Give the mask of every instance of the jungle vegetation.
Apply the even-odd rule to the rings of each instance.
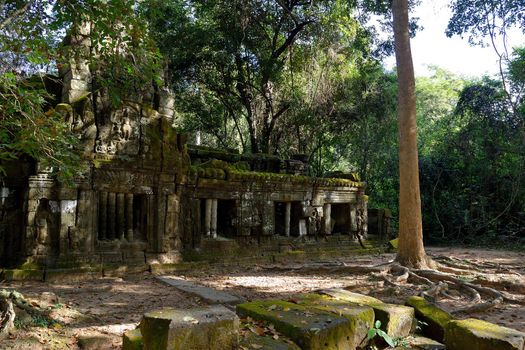
[[[74,146],[75,140],[52,109],[54,98],[45,91],[42,74],[55,75],[70,48],[62,44],[70,29],[88,19],[99,29],[91,39],[100,49],[100,55],[88,58],[91,65],[102,59],[110,67],[100,83],[111,92],[115,105],[124,92],[148,84],[167,85],[176,92],[177,115],[175,126],[183,132],[199,135],[204,145],[235,148],[242,152],[262,152],[287,157],[296,152],[309,155],[311,176],[320,176],[334,170],[358,172],[367,183],[371,207],[389,207],[397,217],[399,188],[397,72],[384,69],[381,61],[394,51],[390,1],[364,0],[307,1],[295,0],[154,0],[144,1],[48,0],[8,0],[0,3],[0,162],[26,157],[45,159],[66,177],[74,175],[78,161]],[[484,243],[525,241],[525,139],[523,90],[525,82],[525,48],[501,47],[510,27],[525,28],[522,3],[516,0],[449,0],[453,13],[447,31],[447,35],[460,35],[472,43],[493,45],[500,60],[500,75],[477,77],[457,76],[438,67],[428,77],[416,77],[416,108],[423,231],[428,242]],[[115,54],[114,43],[103,39],[125,31],[133,61]],[[417,35],[418,23],[413,20],[405,29],[412,35]]]

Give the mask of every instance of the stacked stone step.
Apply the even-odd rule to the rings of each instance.
[[[449,314],[422,298],[412,297],[408,299],[405,306],[384,303],[378,299],[340,289],[328,289],[315,294],[307,294],[292,300],[266,300],[243,303],[236,306],[236,313],[221,305],[189,310],[169,309],[146,313],[137,329],[124,334],[123,350],[153,349],[188,350],[252,349],[267,350],[349,350],[362,349],[369,345],[368,333],[381,320],[381,329],[394,339],[403,339],[402,346],[395,349],[470,350],[525,350],[525,333],[475,319],[455,320]],[[239,340],[239,330],[242,320],[249,320],[262,322],[283,336],[272,337],[267,334],[250,333]],[[423,322],[422,335],[414,335],[416,319]]]

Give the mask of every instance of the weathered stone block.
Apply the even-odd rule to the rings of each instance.
[[[373,308],[366,306],[362,306],[334,299],[330,297],[317,294],[309,294],[301,297],[299,303],[300,304],[306,306],[308,305],[321,310],[337,314],[346,318],[350,321],[350,326],[352,335],[348,341],[353,348],[362,347],[367,343],[367,333],[369,329],[373,328],[375,314]]]
[[[495,324],[475,319],[466,319],[464,320],[454,320],[449,322],[445,328],[445,343],[447,350],[521,350],[525,349],[525,333],[508,328],[499,326]]]
[[[123,334],[123,343],[122,350],[142,350],[143,348],[143,342],[142,335],[139,328],[136,329],[128,331]]]
[[[82,336],[78,338],[78,345],[80,349],[87,350],[108,350],[114,348],[110,337],[106,336]]]
[[[251,334],[240,341],[239,348],[244,349],[275,350],[300,350],[300,348],[293,342],[280,339],[275,339],[271,337],[267,336],[258,336],[255,334]]]
[[[256,301],[237,305],[237,313],[241,316],[271,322],[278,331],[290,338],[304,350],[351,350],[355,349],[348,340],[353,337],[350,322],[347,318],[313,308],[309,308],[304,306],[288,302],[277,300],[266,300],[264,301]]]
[[[2,279],[9,281],[25,281],[29,280],[36,281],[44,281],[44,270],[18,269],[4,269],[1,274]]]
[[[407,299],[406,305],[414,308],[416,318],[425,323],[421,325],[422,333],[424,334],[432,339],[442,342],[444,337],[444,330],[446,325],[453,319],[451,315],[428,301],[421,297],[414,296]]]
[[[144,349],[195,350],[207,349],[214,350],[220,350],[235,349],[238,342],[238,329],[239,321],[237,317],[234,313],[223,306],[211,306],[213,307],[186,310],[178,309],[164,309],[159,311],[149,312],[145,314],[139,326],[143,339]]]
[[[426,350],[446,350],[445,345],[442,344],[434,340],[425,337],[417,336],[411,336],[405,339],[405,340],[409,347],[409,349]],[[403,346],[401,347],[397,347],[396,350],[405,350],[408,348]]]
[[[375,313],[375,320],[379,320],[381,323],[381,329],[393,337],[404,337],[408,335],[413,327],[414,319],[414,308],[405,306],[384,303],[378,299],[364,295],[347,291],[343,289],[330,289],[328,290],[324,290],[320,293],[334,297],[334,298],[361,305],[369,306],[373,308]]]

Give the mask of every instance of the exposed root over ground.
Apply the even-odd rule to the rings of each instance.
[[[428,256],[433,260],[434,269],[414,269],[403,266],[393,260],[384,263],[373,265],[351,264],[345,262],[335,263],[318,263],[289,266],[268,266],[264,269],[308,271],[325,271],[329,273],[370,274],[384,281],[386,285],[397,288],[402,284],[422,285],[424,289],[419,294],[429,300],[436,302],[440,297],[451,298],[458,298],[450,295],[449,291],[454,289],[459,293],[470,297],[469,304],[451,311],[455,313],[471,313],[485,311],[503,302],[525,305],[525,280],[520,273],[490,262],[480,263],[458,259],[452,256]]]
[[[393,263],[394,254],[351,256],[314,263],[271,265],[240,264],[236,265],[213,265],[180,273],[179,277],[222,290],[247,300],[281,298],[293,298],[300,294],[328,288],[341,288],[376,297],[386,302],[402,304],[411,295],[423,295],[459,318],[474,317],[505,326],[525,331],[525,314],[523,310],[524,293],[522,287],[525,282],[525,253],[459,248],[432,248],[427,251],[440,266],[439,270],[407,270]],[[101,278],[79,282],[63,283],[21,282],[3,283],[0,289],[18,290],[32,307],[48,310],[52,323],[37,315],[25,315],[25,325],[15,320],[15,326],[1,343],[1,349],[79,349],[85,337],[99,337],[103,341],[101,349],[120,349],[122,332],[135,327],[144,312],[165,307],[195,307],[206,303],[193,296],[183,293],[158,281],[150,274],[127,276],[123,278]],[[23,314],[14,304],[15,312]]]

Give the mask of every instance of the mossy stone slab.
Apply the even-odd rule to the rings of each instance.
[[[320,293],[326,295],[330,296],[330,297],[353,303],[361,304],[365,305],[383,303],[382,301],[376,298],[365,295],[352,292],[348,291],[344,289],[336,288],[332,288],[334,289],[329,289],[321,290]]]
[[[221,350],[236,349],[238,341],[239,318],[232,312],[220,304],[205,308],[191,309],[166,309],[145,313],[139,327],[142,335],[145,350],[200,350],[204,349],[215,350]]]
[[[445,328],[445,343],[447,350],[523,350],[525,347],[525,333],[519,331],[480,320],[474,319],[467,319],[463,320],[454,320],[449,322]]]
[[[360,305],[372,307],[374,309],[375,319],[381,321],[381,329],[387,333],[392,337],[405,337],[411,332],[414,322],[414,309],[411,307],[399,305],[383,303],[381,300],[368,296],[352,292],[342,289],[328,289],[326,290],[322,290],[321,293],[343,301]]]
[[[237,313],[241,316],[250,317],[256,320],[267,321],[273,324],[277,330],[291,339],[304,350],[354,350],[349,341],[352,337],[350,321],[344,317],[314,308],[310,308],[293,303],[277,300],[265,300],[263,301],[256,301],[237,305]]]
[[[328,296],[316,294],[307,294],[300,297],[298,304],[306,306],[310,306],[321,310],[337,314],[346,318],[350,321],[350,325],[352,335],[348,341],[354,348],[366,346],[367,341],[367,334],[369,329],[373,328],[375,316],[374,311],[372,307],[359,305],[332,298]]]
[[[439,342],[443,342],[444,336],[444,331],[445,327],[453,318],[449,313],[441,309],[435,305],[421,297],[415,296],[408,298],[405,304],[408,306],[413,307],[415,311],[415,315],[417,319],[424,322],[421,326],[422,333],[427,336]]]
[[[143,348],[143,341],[141,332],[139,328],[136,329],[128,331],[123,334],[123,343],[122,350],[142,350]]]
[[[2,278],[8,281],[44,281],[44,270],[20,269],[5,269],[2,273]]]
[[[253,333],[248,336],[242,339],[239,344],[239,350],[252,350],[256,349],[261,350],[302,350],[295,343],[281,339],[275,339],[269,336],[259,336]]]

